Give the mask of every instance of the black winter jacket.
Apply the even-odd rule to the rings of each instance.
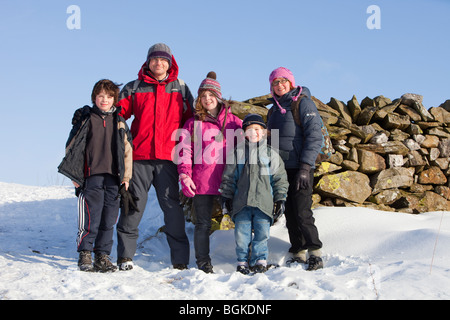
[[[299,86],[281,97],[276,97],[279,103],[286,111],[285,115],[281,113],[279,108],[274,101],[270,118],[268,120],[268,128],[271,132],[271,145],[276,147],[275,143],[279,143],[279,151],[280,155],[284,161],[286,169],[299,168],[301,163],[307,164],[314,168],[316,159],[321,149],[323,138],[321,130],[321,119],[315,104],[311,99],[311,95],[309,89],[305,87],[302,88],[302,94],[306,96],[301,99],[299,107],[299,111],[302,127],[296,124],[294,120],[291,108],[292,98],[298,95],[299,91]],[[277,136],[273,130],[278,129],[279,141],[274,141]]]
[[[66,145],[66,154],[62,161],[58,167],[58,172],[64,175],[82,187],[87,176],[86,167],[86,146],[88,133],[90,126],[91,115],[93,108],[86,106],[82,108],[82,116],[81,120],[74,124],[68,138]],[[129,182],[132,176],[132,138],[127,125],[123,117],[119,116],[120,107],[113,113],[113,121],[116,125],[114,127],[113,140],[116,147],[112,149],[117,151],[112,155],[117,166],[118,184],[125,181]]]

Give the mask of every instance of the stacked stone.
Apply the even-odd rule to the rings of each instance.
[[[315,169],[314,200],[315,206],[365,206],[380,210],[416,213],[435,211],[450,211],[450,170],[449,166],[450,154],[450,99],[438,107],[427,109],[422,105],[422,96],[408,93],[393,101],[383,96],[372,98],[366,97],[360,103],[354,95],[347,103],[333,98],[326,104],[313,97],[320,114],[329,132],[336,152],[328,162],[324,162]],[[242,102],[235,101],[232,105],[232,111],[241,118],[251,112],[266,116],[269,94]]]

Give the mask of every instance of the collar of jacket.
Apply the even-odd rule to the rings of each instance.
[[[284,107],[289,107],[292,102],[294,97],[298,96],[298,95],[300,88],[301,87],[296,87],[282,96],[277,98],[278,103]],[[272,102],[274,104],[276,103],[275,98],[276,97],[271,97],[267,99]]]
[[[247,148],[256,146],[258,148],[263,147],[267,148],[268,143],[267,138],[267,136],[263,136],[260,141],[256,142],[250,142],[246,137],[245,140],[245,144]]]
[[[101,116],[105,116],[113,114],[116,110],[116,107],[114,106],[108,111],[103,111],[100,109],[94,104],[93,108],[93,112],[94,112],[99,115]]]
[[[225,128],[227,120],[227,114],[231,112],[231,108],[227,103],[223,102],[220,110],[217,116],[217,118],[214,117],[208,113],[207,113],[205,118],[203,121],[212,123],[216,123],[219,127],[221,131],[222,132],[215,137],[216,141],[222,141]],[[196,114],[194,119],[198,120],[198,116]]]
[[[268,144],[267,137],[263,137],[260,141],[253,143],[246,138],[235,147],[235,151],[237,159],[237,163],[243,164],[247,164],[251,162],[251,164],[261,163],[267,161],[262,161],[262,159],[266,159],[271,157],[271,148]]]
[[[224,118],[225,118],[225,115],[229,113],[231,108],[224,102],[221,107],[217,115],[217,117],[212,116],[211,114],[207,112],[204,121],[213,122],[217,122],[222,123]],[[198,119],[197,114],[196,117],[197,121]]]

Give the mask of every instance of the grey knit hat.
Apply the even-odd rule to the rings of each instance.
[[[172,65],[172,54],[170,49],[166,44],[162,43],[158,43],[152,46],[151,46],[148,52],[147,57],[147,61],[148,61],[152,58],[163,58],[168,60],[169,62],[169,69]]]

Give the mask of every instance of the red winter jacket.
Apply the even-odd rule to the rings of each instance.
[[[183,99],[180,84],[178,80],[178,65],[172,55],[172,65],[168,71],[168,77],[161,82],[153,78],[150,74],[147,60],[138,72],[138,80],[131,81],[121,91],[118,104],[122,109],[120,115],[126,119],[134,115],[130,130],[133,137],[133,160],[172,160],[171,156],[172,150],[175,146],[176,142],[171,139],[172,133],[183,126],[184,122],[192,116],[193,97],[188,87],[186,85],[185,104],[183,104]],[[132,92],[136,81],[140,82],[133,96]]]

